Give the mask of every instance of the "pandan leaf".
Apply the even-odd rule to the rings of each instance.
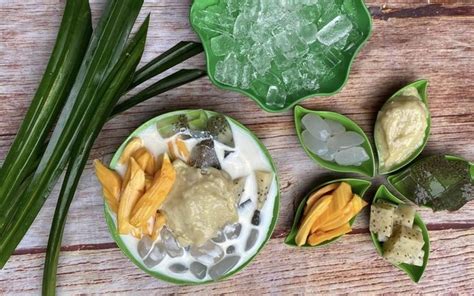
[[[427,144],[429,138],[431,126],[431,117],[429,108],[427,90],[428,84],[428,80],[418,80],[404,87],[398,91],[391,97],[387,101],[384,106],[389,102],[393,101],[402,96],[413,96],[418,98],[425,105],[428,112],[427,125],[424,136],[422,145],[416,149],[413,153],[400,163],[389,168],[382,167],[380,162],[381,154],[380,141],[378,133],[374,131],[374,136],[376,149],[379,161],[378,170],[380,174],[388,174],[396,171],[402,168],[412,162],[424,149]],[[416,88],[417,93],[411,91]],[[377,128],[377,122],[376,125]]]
[[[420,281],[428,263],[430,252],[430,241],[428,232],[427,228],[425,224],[421,218],[418,213],[415,214],[414,225],[420,227],[423,237],[425,243],[423,247],[424,255],[423,262],[423,266],[418,266],[407,264],[400,264],[395,266],[402,270],[416,283]],[[404,204],[404,202],[400,200],[392,194],[389,191],[384,185],[381,185],[377,191],[373,200],[373,204],[374,203],[379,200],[382,200],[397,205]],[[377,234],[371,232],[372,241],[379,255],[383,255],[383,249],[382,244],[378,240]]]
[[[296,133],[304,150],[312,160],[322,167],[336,172],[357,173],[372,177],[375,175],[375,159],[372,147],[367,136],[361,128],[353,121],[347,117],[335,112],[323,111],[315,111],[304,108],[300,106],[296,106],[294,112]],[[360,166],[342,166],[333,161],[328,161],[323,159],[309,150],[303,142],[302,133],[304,129],[303,125],[301,121],[306,114],[315,114],[324,119],[330,119],[339,122],[345,127],[347,131],[353,131],[364,137],[364,142],[361,146],[365,149],[370,159],[366,161]]]
[[[288,246],[297,247],[295,239],[299,228],[301,218],[302,218],[306,202],[310,196],[321,188],[327,185],[334,183],[347,182],[351,187],[353,193],[358,195],[362,198],[372,183],[368,181],[360,179],[347,178],[345,179],[340,179],[327,182],[317,187],[309,194],[303,199],[297,209],[296,213],[294,217],[294,221],[291,229],[285,240],[285,242]],[[327,241],[322,243],[315,246],[311,246],[306,244],[301,247],[317,247],[326,245],[333,242],[341,237],[340,236]],[[353,224],[356,218],[356,216],[350,220],[350,225],[354,225]]]
[[[398,173],[387,178],[391,186],[403,196],[409,200],[420,206],[425,206],[430,208],[434,211],[439,211],[444,210],[455,211],[461,208],[469,201],[474,199],[474,189],[473,164],[464,159],[456,156],[444,155],[435,155],[420,159],[409,167]]]
[[[45,262],[42,291],[44,295],[54,295],[56,286],[56,274],[61,242],[68,211],[91,149],[95,140],[106,121],[114,106],[129,83],[132,76],[142,56],[144,50],[149,21],[149,17],[147,17],[143,24],[137,32],[127,48],[108,77],[105,85],[109,86],[106,92],[102,98],[94,116],[80,138],[79,137],[74,146],[60,193],[51,228],[48,244]]]
[[[35,170],[39,159],[44,151],[44,143],[58,115],[65,103],[78,72],[88,44],[92,31],[90,7],[87,0],[80,0],[76,1],[67,1],[63,17],[52,54],[43,77],[14,141],[0,169],[0,207],[2,211],[0,218],[0,235],[4,226],[8,222],[7,218],[16,207],[19,201],[18,187]]]
[[[127,41],[130,32],[142,5],[143,1],[128,0],[126,1],[110,1],[101,19],[90,43],[77,77],[51,137],[50,141],[28,189],[21,196],[21,201],[15,214],[7,217],[5,227],[0,239],[0,268],[4,265],[17,246],[36,217],[67,163],[76,140],[94,116],[98,105],[104,94],[109,87],[105,83],[114,66],[118,61]]]

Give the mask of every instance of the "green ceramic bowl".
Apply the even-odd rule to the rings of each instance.
[[[273,206],[266,207],[270,210],[265,214],[272,215],[272,218],[264,239],[253,254],[244,262],[240,263],[219,280],[225,279],[233,275],[241,270],[250,263],[261,250],[270,238],[277,221],[279,213],[279,202],[280,194],[279,190],[280,186],[277,171],[272,159],[268,151],[258,138],[249,130],[237,121],[231,118],[226,116],[233,129],[239,129],[254,141],[258,148],[266,158],[266,161],[273,172],[275,177],[273,183],[276,187]],[[215,282],[210,280],[202,281],[183,280],[178,274],[174,274],[170,272],[166,273],[162,273],[151,269],[144,265],[143,261],[138,255],[136,251],[129,250],[121,235],[118,234],[115,216],[105,202],[104,204],[104,212],[109,231],[122,252],[137,266],[146,273],[158,279],[175,284],[205,284]],[[158,122],[169,117],[181,114],[185,114],[197,110],[182,110],[163,114],[148,121],[135,130],[124,142],[119,148],[111,160],[110,167],[114,170],[118,165],[118,161],[123,150],[130,139],[137,136],[146,129],[152,126],[156,126]],[[210,111],[205,111],[209,117],[218,113]]]
[[[378,134],[374,132],[374,136],[377,153],[379,159],[378,170],[380,174],[386,175],[399,170],[412,162],[424,149],[427,144],[429,138],[431,126],[431,118],[428,101],[427,89],[428,85],[428,81],[422,79],[407,85],[398,91],[387,100],[386,104],[392,101],[400,96],[403,96],[409,89],[414,88],[417,90],[418,94],[417,96],[420,100],[426,107],[428,111],[427,127],[424,136],[422,145],[417,149],[406,159],[400,163],[388,169],[380,167],[380,150],[378,146],[379,141],[378,138]]]
[[[196,15],[209,7],[217,4],[220,0],[195,0],[191,8],[190,15],[190,21],[192,26],[202,41],[206,54],[208,75],[213,84],[223,89],[239,92],[251,98],[263,109],[269,112],[279,112],[287,110],[291,108],[302,100],[318,96],[330,96],[340,91],[347,82],[352,63],[357,55],[370,37],[372,29],[372,18],[363,0],[350,0],[346,1],[334,0],[342,3],[347,11],[353,12],[350,16],[355,20],[356,24],[360,31],[360,36],[351,49],[342,53],[338,60],[342,62],[335,68],[335,76],[329,79],[324,79],[319,83],[321,87],[316,91],[302,91],[297,94],[288,97],[283,107],[279,107],[271,106],[266,103],[266,98],[259,96],[253,89],[241,89],[223,84],[216,80],[215,73],[216,63],[221,59],[214,55],[210,47],[210,40],[219,34],[204,30],[196,21]]]
[[[416,283],[420,281],[428,263],[430,250],[430,243],[429,236],[427,228],[425,224],[417,212],[414,220],[414,225],[417,225],[422,231],[423,238],[425,243],[423,247],[424,252],[425,252],[423,260],[423,266],[417,266],[408,264],[404,264],[394,265],[403,271]],[[373,200],[373,204],[378,200],[382,200],[397,205],[405,203],[400,200],[391,193],[389,191],[384,185],[381,185],[377,191]],[[382,244],[378,240],[377,235],[371,232],[371,237],[378,254],[382,256],[383,252],[383,248]]]
[[[356,194],[363,198],[366,192],[372,184],[370,181],[359,179],[348,178],[344,179],[340,179],[327,182],[317,187],[303,199],[297,209],[292,227],[288,235],[285,240],[285,244],[292,247],[298,247],[295,240],[298,230],[299,225],[305,208],[307,199],[315,192],[321,188],[327,185],[334,183],[346,182],[352,187],[352,191]],[[343,236],[340,236],[321,243],[315,246],[311,246],[307,244],[300,247],[317,247],[326,245],[335,241]],[[352,226],[357,216],[351,219],[350,224]]]
[[[323,111],[317,111],[306,109],[300,106],[296,106],[294,112],[296,133],[303,148],[310,158],[320,166],[336,172],[353,173],[359,173],[371,177],[375,176],[375,159],[372,147],[367,136],[361,128],[353,121],[347,117],[335,112]],[[330,119],[339,122],[345,127],[347,131],[354,131],[361,135],[365,141],[362,146],[366,151],[370,158],[370,159],[366,161],[360,166],[342,166],[332,161],[328,161],[323,159],[309,150],[305,145],[302,139],[303,126],[301,121],[304,116],[310,113],[318,115],[324,119]]]

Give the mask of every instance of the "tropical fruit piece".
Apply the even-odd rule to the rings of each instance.
[[[305,216],[317,200],[326,194],[331,192],[336,189],[339,185],[339,183],[331,183],[321,188],[316,192],[311,195],[308,199],[304,210],[304,214]]]
[[[325,232],[321,231],[316,232],[310,235],[308,239],[308,243],[312,246],[318,245],[319,244],[323,242],[342,235],[352,231],[351,227],[350,227],[349,223],[346,223],[341,226],[335,229],[330,230]]]
[[[389,238],[392,234],[393,228],[393,224],[395,213],[397,206],[384,202],[377,202],[372,204],[371,208],[370,219],[370,231]]]
[[[233,181],[234,185],[234,192],[235,200],[239,205],[245,189],[246,181],[247,181],[247,177],[242,177],[237,179],[236,179]]]
[[[404,226],[398,226],[390,238],[383,244],[383,256],[389,261],[397,265],[401,263],[412,264],[420,253],[420,250],[424,247],[424,242],[422,234],[419,230]]]
[[[141,138],[137,137],[133,137],[133,138],[129,140],[129,141],[125,147],[119,159],[119,163],[122,164],[126,164],[128,163],[131,156],[139,149],[143,146],[143,142]]]
[[[148,175],[152,175],[154,174],[156,170],[155,165],[155,161],[154,156],[150,153],[148,149],[144,147],[142,147],[133,153],[133,157],[144,171]]]
[[[195,110],[187,113],[168,117],[158,122],[157,127],[160,134],[163,138],[168,138],[173,136],[178,133],[186,133],[191,134],[195,131],[201,131],[206,128],[207,120],[207,115],[205,111],[201,110]]]
[[[131,224],[137,227],[141,227],[155,214],[170,192],[176,180],[176,172],[167,155],[165,155],[163,161],[162,167],[159,176],[155,179],[154,183],[151,187],[136,204],[133,209],[132,216],[130,220]]]
[[[158,238],[162,229],[166,223],[167,219],[165,214],[162,212],[158,211],[155,216],[155,221],[153,229],[152,236],[151,236],[153,241],[156,241]]]
[[[300,246],[304,245],[306,242],[312,226],[317,219],[328,209],[331,202],[332,202],[333,196],[331,195],[327,195],[317,201],[310,210],[307,216],[303,218],[303,220],[298,230],[295,240],[297,245]]]
[[[234,147],[235,146],[232,129],[229,123],[226,118],[222,115],[215,115],[208,119],[207,125],[207,129],[213,137],[216,140],[221,143],[230,147]]]
[[[190,153],[187,147],[185,142],[180,138],[177,138],[176,141],[176,145],[179,153],[182,159],[183,159],[187,161],[188,157],[189,159]]]
[[[217,169],[221,169],[221,165],[215,149],[214,140],[210,139],[205,139],[195,145],[191,152],[189,159],[189,164],[197,168],[201,168],[205,169],[206,168],[213,167]]]
[[[117,214],[118,209],[121,190],[121,185],[122,181],[118,173],[112,170],[107,167],[99,160],[95,160],[94,164],[97,177],[103,188],[103,193],[107,203],[112,211]]]
[[[338,187],[334,190],[333,194],[334,198],[332,203],[331,204],[331,211],[336,212],[338,212],[345,208],[347,204],[348,204],[352,197],[352,190],[351,186],[347,183],[345,182],[341,182]]]
[[[394,225],[401,225],[412,228],[414,220],[416,212],[415,208],[405,204],[400,204],[402,205],[399,205],[395,212],[394,219]]]
[[[120,201],[118,213],[118,227],[119,233],[124,235],[130,233],[135,236],[141,237],[141,230],[135,227],[130,224],[130,217],[132,210],[139,199],[142,196],[145,189],[145,172],[141,168],[134,158],[132,157],[129,164],[130,170],[130,180],[126,186],[122,194]]]
[[[260,209],[262,208],[267,198],[273,179],[273,174],[272,172],[260,171],[255,171],[256,180],[257,184],[257,208]]]
[[[327,232],[334,229],[341,227],[347,223],[361,211],[368,204],[361,197],[354,193],[351,200],[346,207],[341,215],[332,220],[327,222],[323,225],[318,228],[318,230]]]

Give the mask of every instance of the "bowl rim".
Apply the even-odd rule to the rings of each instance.
[[[209,42],[205,42],[200,29],[194,22],[192,17],[195,10],[196,3],[203,0],[194,0],[190,8],[189,19],[192,29],[198,36],[203,46],[206,59],[206,67],[208,75],[207,75],[212,83],[219,88],[239,93],[247,97],[256,102],[259,107],[265,111],[271,113],[278,113],[290,110],[296,105],[305,100],[317,97],[327,97],[339,93],[344,88],[348,81],[352,66],[356,58],[364,46],[365,46],[372,35],[373,27],[373,19],[364,0],[356,0],[362,7],[363,12],[368,19],[369,24],[367,31],[367,36],[360,42],[350,59],[344,72],[344,78],[341,83],[334,91],[323,93],[316,92],[302,97],[296,100],[287,106],[279,108],[271,108],[261,101],[254,95],[245,90],[219,83],[211,73],[210,64],[211,59],[208,53],[209,47],[210,46]]]
[[[193,111],[200,110],[204,111],[208,114],[220,114],[224,116],[233,123],[239,127],[254,140],[267,159],[274,174],[274,179],[277,185],[273,208],[273,216],[265,238],[255,253],[247,260],[222,277],[217,280],[195,281],[179,279],[156,271],[152,271],[132,255],[116,230],[116,226],[109,207],[104,201],[104,214],[109,232],[123,254],[138,267],[146,273],[160,280],[177,285],[200,285],[218,282],[222,281],[241,271],[250,264],[266,245],[270,239],[275,229],[279,217],[280,201],[280,182],[278,172],[273,160],[268,150],[253,132],[235,119],[221,113],[205,109],[181,109],[161,114],[146,121],[133,131],[130,134],[119,147],[114,154],[110,162],[110,167],[115,169],[119,158],[128,141],[133,137],[154,124],[163,119],[171,116],[186,113]]]

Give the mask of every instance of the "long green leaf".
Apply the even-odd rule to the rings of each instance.
[[[149,21],[148,16],[122,56],[121,60],[118,63],[115,70],[108,76],[112,83],[104,83],[109,86],[98,107],[95,115],[87,127],[82,133],[82,137],[78,138],[71,153],[71,157],[62,186],[52,224],[48,243],[43,278],[42,295],[55,295],[57,265],[62,237],[68,211],[91,149],[96,138],[100,132],[108,117],[113,107],[119,99],[122,93],[130,83],[134,72],[140,60],[144,50]]]
[[[14,216],[7,219],[9,224],[5,227],[0,240],[0,268],[4,265],[34,220],[67,163],[75,141],[93,117],[99,103],[109,86],[104,83],[122,53],[131,30],[142,5],[143,0],[111,0],[108,5],[98,25],[74,85],[59,119],[50,141],[31,183],[30,187],[21,197],[21,201],[18,212]]]
[[[154,59],[138,70],[135,74],[134,79],[132,83],[128,89],[131,89],[167,70],[184,61],[204,51],[202,44],[190,41],[181,41],[173,47],[168,50]]]
[[[114,116],[129,109],[134,106],[147,100],[157,95],[195,80],[200,78],[206,75],[206,71],[197,69],[183,69],[185,70],[180,70],[175,73],[168,76],[151,85],[123,102],[119,103],[112,112],[111,116]]]
[[[36,167],[35,162],[41,157],[45,140],[67,98],[78,72],[89,42],[92,31],[90,7],[87,0],[70,1],[67,2],[54,48],[44,75],[20,128],[0,171],[0,208],[4,209],[17,203],[18,199],[17,189],[23,181]],[[7,212],[3,210],[0,216],[0,233],[6,220]]]

